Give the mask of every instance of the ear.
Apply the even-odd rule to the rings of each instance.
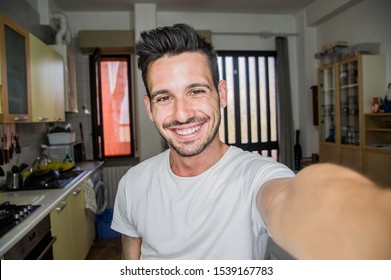
[[[220,101],[220,107],[221,109],[226,107],[227,103],[227,85],[225,80],[220,80],[218,86],[218,90]]]
[[[148,95],[144,95],[144,101],[146,108],[147,113],[151,121],[153,121],[153,115],[151,109],[151,103],[150,99]]]

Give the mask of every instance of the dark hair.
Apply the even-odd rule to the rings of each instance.
[[[147,93],[150,97],[147,80],[147,75],[149,67],[152,63],[165,55],[177,55],[186,52],[198,52],[206,55],[208,59],[214,85],[216,89],[219,81],[219,74],[217,60],[217,55],[212,46],[205,38],[201,36],[190,26],[186,24],[176,24],[172,26],[161,27],[151,30],[142,32],[139,40],[136,45],[136,53],[138,56],[138,67],[142,72],[142,76]]]

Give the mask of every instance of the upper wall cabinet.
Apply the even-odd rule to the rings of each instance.
[[[78,113],[77,92],[77,85],[76,62],[76,57],[74,52],[68,45],[63,44],[61,45],[51,45],[51,47],[59,53],[63,57],[64,65],[64,85],[65,111],[69,112]]]
[[[4,16],[0,15],[0,56],[1,60],[0,107],[0,122],[6,123],[31,122],[31,104],[29,66],[29,37],[27,31]]]
[[[62,56],[50,47],[31,34],[29,34],[30,50],[30,63],[31,85],[32,107],[32,122],[58,122],[65,121],[64,102],[64,64]]]

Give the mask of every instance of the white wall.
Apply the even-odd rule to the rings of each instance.
[[[348,42],[348,44],[352,45],[365,42],[374,42],[381,43],[380,53],[386,55],[387,75],[386,73],[387,81],[391,82],[391,37],[390,33],[391,21],[391,1],[387,0],[364,0],[342,13],[320,24],[316,27],[317,39],[317,46],[319,50],[326,43],[338,40],[343,40]]]

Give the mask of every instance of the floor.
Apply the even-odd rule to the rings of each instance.
[[[93,245],[90,250],[86,258],[86,260],[121,260],[122,258],[121,241],[121,237],[117,238],[104,238],[100,239],[98,238],[95,240]]]

